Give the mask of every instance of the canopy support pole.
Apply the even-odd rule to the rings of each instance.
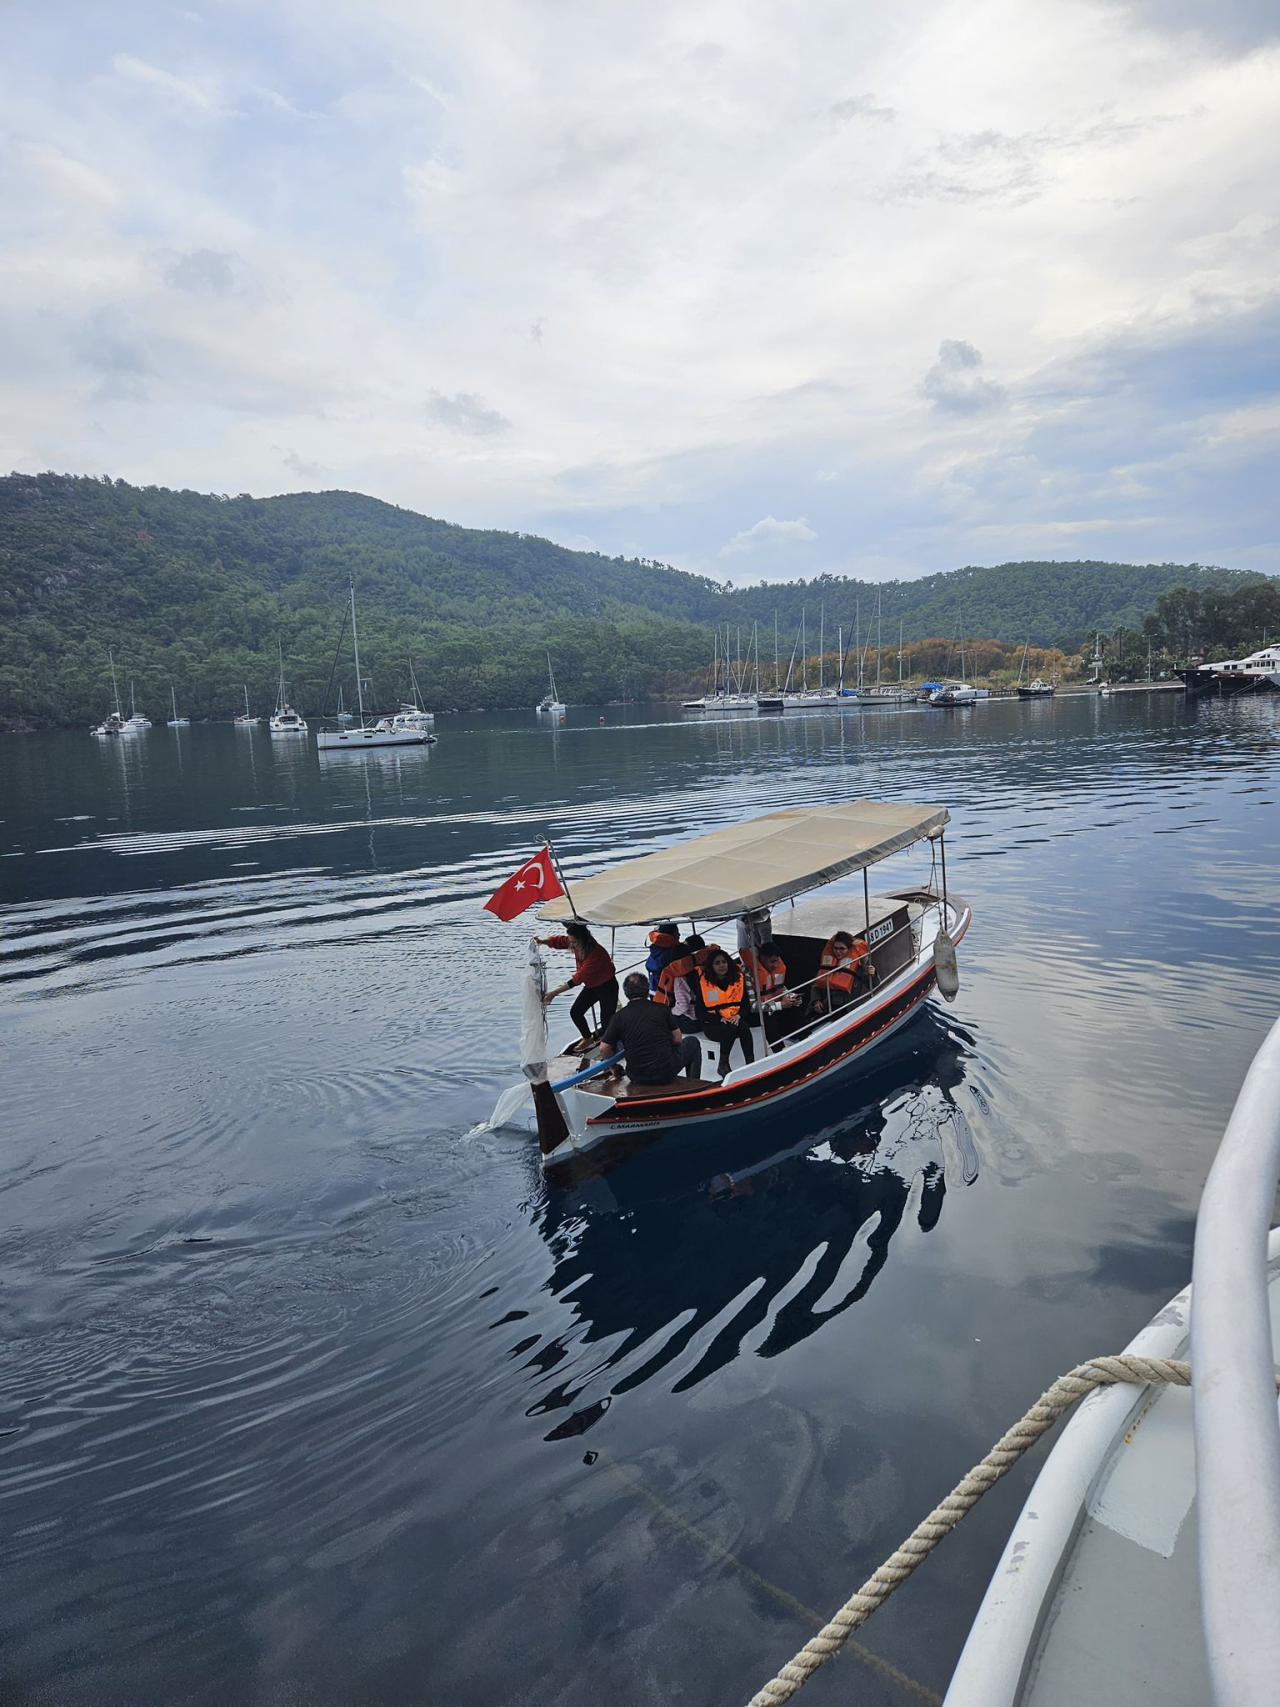
[[[944,913],[943,923],[945,928],[945,914],[948,909],[945,851],[945,832],[940,832],[938,839],[939,843],[941,862],[942,888],[942,898]]]
[[[869,918],[869,880],[868,869],[865,865],[863,869],[864,889],[864,937],[870,930]]]
[[[549,856],[566,898],[569,902],[573,918],[577,920],[580,918],[566,879],[553,847],[548,840],[546,845]]]

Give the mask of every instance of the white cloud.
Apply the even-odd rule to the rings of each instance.
[[[754,553],[778,546],[813,542],[818,536],[803,517],[783,521],[770,515],[759,520],[750,527],[736,534],[720,548],[718,555],[722,557]]]
[[[429,393],[426,408],[427,417],[433,422],[456,432],[473,436],[486,436],[507,431],[512,425],[500,412],[486,404],[485,399],[474,393],[460,392],[451,397],[434,390]]]
[[[143,85],[179,106],[196,109],[211,114],[219,110],[220,103],[210,91],[199,82],[183,77],[129,54],[117,54],[112,61],[112,68],[120,77]]]
[[[268,31],[246,0],[207,9],[197,32],[158,0],[125,0],[106,53],[50,60],[19,10],[10,21],[0,79],[8,144],[0,262],[0,466],[76,468],[217,490],[268,491],[323,478],[466,523],[539,530],[740,576],[885,563],[921,571],[981,557],[996,526],[1012,529],[1005,556],[1089,527],[1096,552],[1241,560],[1280,533],[1274,480],[1263,475],[1280,259],[1273,186],[1280,173],[1280,56],[1262,0],[1226,0],[1216,28],[1206,0],[1042,0],[1032,31],[1017,0],[930,0],[877,12],[813,0],[800,31],[782,0],[735,12],[712,0],[657,0],[648,8],[423,7],[414,0],[285,0]],[[1234,326],[1241,352],[1224,368],[1202,334]]]

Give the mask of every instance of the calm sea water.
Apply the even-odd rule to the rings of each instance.
[[[1280,700],[1189,706],[1166,695],[765,722],[690,724],[643,712],[574,713],[558,734],[519,716],[443,720],[435,749],[321,760],[311,746],[204,726],[105,745],[78,733],[7,739],[0,748],[0,1009],[5,1059],[0,1194],[0,1700],[19,1704],[449,1704],[741,1701],[794,1650],[1053,1376],[1084,1356],[1118,1348],[1187,1276],[1197,1193],[1246,1064],[1277,1009]],[[572,873],[789,802],[866,795],[947,803],[950,883],[975,906],[957,1002],[922,1017],[819,1131],[787,1124],[748,1154],[715,1145],[675,1172],[634,1164],[568,1191],[542,1183],[530,1141],[510,1132],[469,1134],[517,1072],[518,964],[525,931],[480,911],[481,900],[549,833]],[[864,1643],[811,1682],[805,1700],[900,1703],[913,1698],[875,1659],[941,1692],[1035,1465],[994,1492],[867,1629]]]

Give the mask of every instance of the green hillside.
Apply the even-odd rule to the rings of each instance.
[[[119,481],[48,474],[0,478],[0,720],[80,724],[101,716],[108,702],[107,647],[114,647],[122,680],[136,679],[139,705],[159,716],[173,681],[184,711],[193,716],[231,715],[247,681],[257,711],[274,698],[277,638],[283,645],[291,696],[307,712],[331,708],[339,682],[353,696],[343,603],[349,577],[356,584],[365,670],[384,709],[406,690],[411,659],[428,702],[436,707],[531,704],[545,687],[545,652],[551,649],[561,693],[579,704],[678,688],[704,668],[711,651],[710,624],[762,622],[762,653],[771,652],[775,609],[787,651],[803,605],[814,641],[822,606],[830,644],[860,609],[865,637],[879,591],[885,647],[895,646],[900,618],[907,642],[956,632],[1073,648],[1095,629],[1136,628],[1161,594],[1174,587],[1229,589],[1260,578],[1196,566],[1026,563],[965,570],[879,586],[836,578],[736,590],[659,564],[571,551],[530,535],[461,528],[352,493],[330,492],[257,499],[133,487]]]

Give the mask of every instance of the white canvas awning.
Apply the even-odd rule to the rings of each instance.
[[[833,805],[789,808],[685,841],[571,884],[573,905],[565,898],[550,903],[539,912],[543,919],[558,920],[576,916],[596,925],[653,925],[669,919],[724,920],[784,900],[880,861],[923,838],[939,835],[950,818],[945,807],[860,800]]]

